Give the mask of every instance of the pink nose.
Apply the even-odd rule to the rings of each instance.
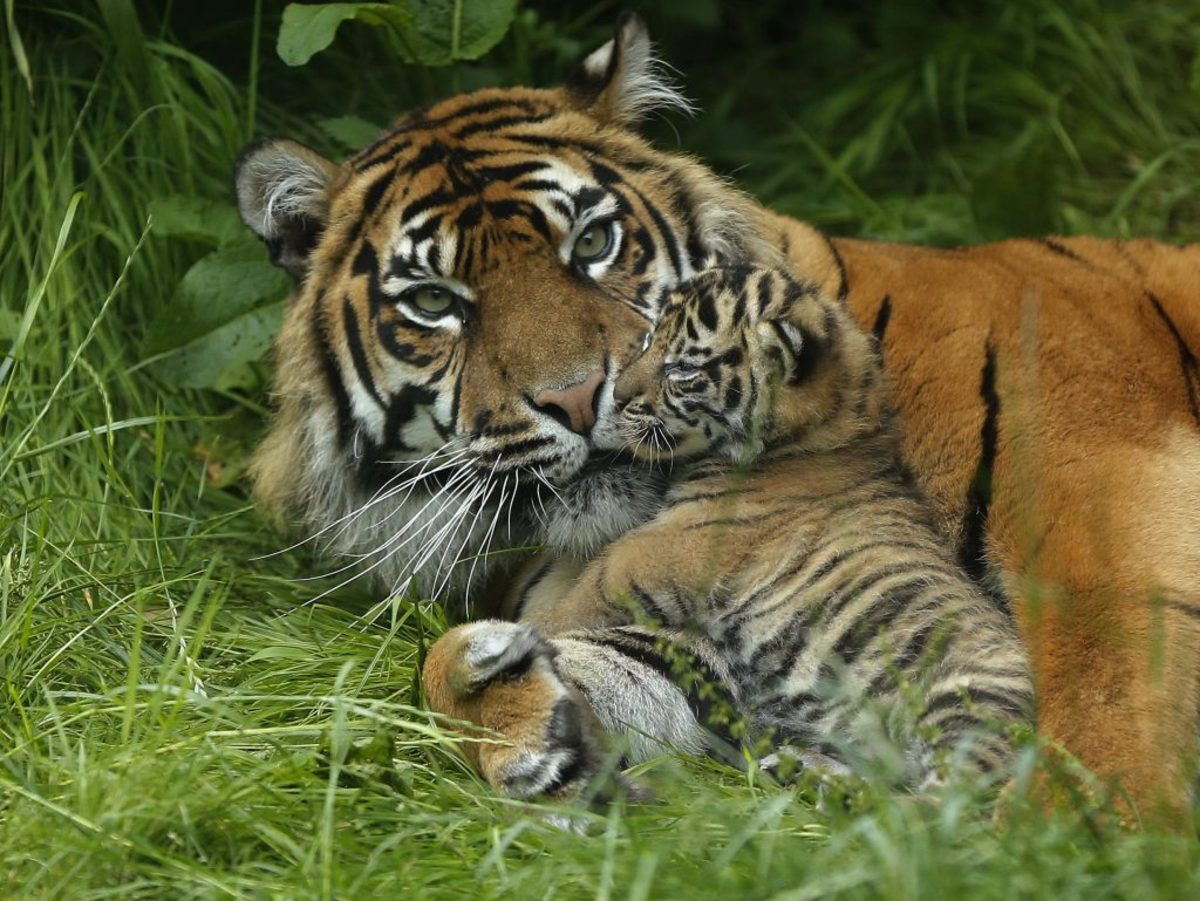
[[[582,381],[562,389],[544,389],[536,394],[533,399],[534,404],[578,434],[585,435],[591,430],[595,423],[595,403],[598,390],[604,381],[605,375],[604,370],[598,369]]]

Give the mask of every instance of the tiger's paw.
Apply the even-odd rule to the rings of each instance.
[[[554,662],[558,652],[529,625],[498,621],[477,621],[450,630],[430,649],[422,675],[430,709],[497,734],[464,743],[463,752],[488,782],[506,794],[518,798],[572,799],[583,795],[604,767],[607,756],[603,729],[581,693],[561,677]]]

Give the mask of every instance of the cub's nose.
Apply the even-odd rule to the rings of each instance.
[[[603,369],[597,369],[582,381],[562,389],[543,389],[533,397],[534,405],[578,434],[587,435],[595,424],[596,416],[596,405],[599,389],[604,382],[605,376]]]

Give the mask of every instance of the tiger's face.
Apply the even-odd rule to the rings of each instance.
[[[334,539],[337,548],[370,556],[393,585],[403,573],[462,560],[494,541],[545,540],[590,551],[629,526],[625,519],[655,491],[654,478],[613,464],[612,422],[615,375],[635,357],[669,290],[692,274],[701,258],[764,254],[748,202],[694,161],[657,152],[629,127],[646,106],[679,98],[658,76],[639,20],[626,18],[610,43],[584,60],[578,78],[560,90],[495,89],[460,95],[408,115],[370,146],[339,166],[290,141],[264,142],[250,148],[238,164],[238,194],[242,215],[296,280],[296,295],[276,347],[279,411],[254,463],[258,494],[269,506]]]
[[[878,417],[882,389],[880,368],[867,339],[841,305],[780,269],[737,266],[707,269],[669,294],[653,330],[645,337],[642,355],[621,373],[614,387],[614,402],[620,416],[616,428],[632,455],[650,461],[722,457],[741,464],[754,460],[767,445],[784,441],[800,449],[827,449],[837,445]]]

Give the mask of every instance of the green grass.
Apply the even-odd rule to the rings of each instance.
[[[658,802],[583,814],[585,836],[551,827],[542,809],[497,797],[471,775],[417,703],[414,677],[419,641],[445,626],[435,606],[407,607],[391,630],[361,624],[362,590],[307,604],[329,584],[306,579],[327,566],[302,550],[266,557],[282,545],[233,476],[264,415],[265,373],[225,392],[187,390],[162,380],[139,351],[146,332],[204,246],[156,234],[148,216],[152,199],[181,193],[228,203],[231,162],[245,139],[261,131],[298,135],[337,153],[336,137],[317,121],[347,113],[375,122],[430,93],[483,82],[557,78],[569,56],[601,39],[613,9],[574,3],[559,15],[525,16],[488,62],[421,75],[382,58],[368,34],[351,35],[308,69],[293,71],[251,53],[246,5],[204,22],[183,3],[168,23],[144,9],[141,33],[80,3],[73,14],[16,8],[33,81],[29,92],[6,38],[0,77],[0,349],[16,358],[0,385],[0,895],[7,897],[391,897],[405,890],[433,896],[592,897],[1189,897],[1200,891],[1200,846],[1193,838],[1121,833],[1095,818],[1049,820],[1019,801],[1001,826],[992,822],[990,801],[964,786],[935,805],[866,788],[848,809],[818,810],[806,796],[763,785],[714,762],[666,757],[646,770]],[[962,242],[1032,226],[1197,238],[1198,121],[1192,58],[1200,44],[1200,17],[1180,3],[1139,4],[1135,14],[1067,0],[946,16],[917,31],[899,14],[920,4],[882,4],[878,20],[814,8],[803,28],[767,39],[774,3],[729,28],[649,15],[709,114],[677,125],[685,143],[780,207],[845,232]],[[386,765],[353,749],[381,736],[395,745]],[[1039,193],[1036,204],[1012,214],[994,199]],[[279,9],[268,3],[265,45]]]

